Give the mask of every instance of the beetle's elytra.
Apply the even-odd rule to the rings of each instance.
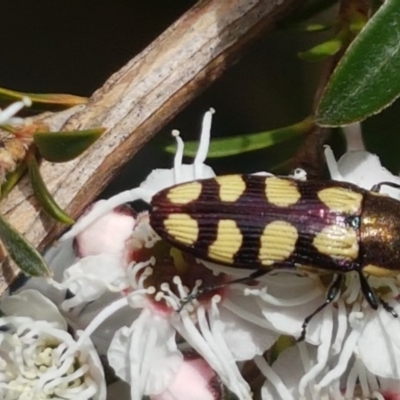
[[[400,201],[362,189],[353,184],[333,181],[303,181],[272,176],[244,175],[228,175],[180,184],[157,193],[151,202],[150,224],[159,235],[174,246],[201,258],[230,266],[260,271],[259,275],[278,268],[292,269],[309,268],[328,271],[342,276],[346,272],[355,271],[359,273],[363,292],[370,305],[376,309],[380,301],[374,294],[365,278],[363,273],[378,276],[396,275],[400,273]],[[333,298],[340,288],[341,281],[340,277],[332,293]]]

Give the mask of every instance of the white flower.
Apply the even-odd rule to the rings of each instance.
[[[344,128],[344,132],[348,145],[348,151],[341,156],[337,163],[332,151],[329,146],[325,146],[325,155],[328,168],[332,179],[334,180],[350,182],[370,191],[375,184],[383,182],[392,182],[400,185],[400,178],[394,175],[384,167],[382,165],[378,156],[371,153],[365,150],[363,142],[360,124],[356,123]],[[399,200],[400,200],[400,190],[386,186],[382,186],[381,192]]]
[[[334,367],[329,363],[318,367],[322,357],[320,349],[301,343],[282,352],[271,368],[262,357],[256,357],[255,362],[267,378],[262,389],[262,400],[276,400],[280,399],[291,400],[345,400],[362,399],[395,400],[400,397],[400,380],[382,378],[371,373],[359,358],[354,358],[350,366],[339,380],[321,390],[316,382],[329,373],[329,369]]]
[[[66,309],[90,302],[82,315],[87,327],[78,344],[90,335],[97,344],[98,331],[103,341],[107,342],[103,329],[112,337],[108,355],[109,362],[119,377],[131,384],[131,400],[139,400],[145,395],[155,395],[167,389],[182,366],[183,358],[178,339],[183,338],[209,365],[218,375],[224,384],[242,400],[251,399],[250,387],[241,375],[237,362],[250,359],[270,348],[279,335],[271,330],[272,325],[263,318],[254,297],[243,295],[244,285],[228,287],[222,285],[231,278],[225,275],[217,275],[188,255],[184,254],[161,241],[149,226],[147,212],[136,217],[132,234],[125,244],[124,250],[113,252],[104,251],[81,258],[64,272],[64,279],[61,285],[75,295],[62,304]],[[214,177],[213,171],[204,164],[209,144],[212,112],[207,112],[204,118],[199,149],[193,165],[182,165],[183,143],[177,134],[178,149],[172,170],[154,170],[141,186],[96,204],[62,239],[68,240],[77,235],[84,235],[85,230],[91,229],[93,223],[100,224],[99,218],[124,203],[138,199],[148,200],[161,189],[179,183],[196,179]],[[182,302],[188,295],[197,291],[201,284],[206,287],[221,285],[218,290],[205,294],[179,312]],[[106,302],[103,298],[111,292],[115,295]],[[111,318],[120,325],[108,324]],[[130,255],[129,263],[121,253]]]
[[[316,345],[316,350],[303,343],[283,353],[271,368],[260,358],[255,359],[268,380],[263,389],[263,399],[354,399],[360,390],[364,399],[372,395],[382,400],[384,391],[399,390],[400,382],[400,321],[382,307],[375,311],[367,303],[361,294],[360,281],[358,273],[346,273],[344,285],[340,297],[312,318],[307,328],[306,342]],[[298,337],[302,329],[303,321],[326,302],[327,281],[320,276],[297,277],[280,273],[264,279],[267,285],[261,289],[248,289],[249,294],[258,297],[264,316],[274,327],[282,332]],[[330,149],[326,148],[327,163],[333,179],[347,181],[368,189],[382,181],[399,183],[400,179],[382,167],[377,157],[355,147],[363,141],[354,137],[358,131],[352,129],[351,152],[346,153],[337,163]],[[400,283],[397,277],[375,277],[369,276],[368,282],[378,295],[400,315],[400,305],[398,301],[400,290]],[[384,188],[382,191],[399,198],[400,190]],[[359,381],[359,387],[355,384]]]
[[[1,332],[0,337],[0,398],[10,400],[43,400],[56,398],[80,400],[106,400],[106,393],[103,369],[97,354],[90,340],[85,340],[81,347],[76,347],[76,341],[67,330],[67,324],[53,303],[36,291],[32,290],[25,290],[19,294],[3,299],[1,305],[2,311],[8,316],[0,317]]]

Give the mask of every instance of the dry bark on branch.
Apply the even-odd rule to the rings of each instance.
[[[141,147],[148,140],[201,91],[222,74],[238,57],[249,43],[274,25],[281,16],[300,1],[296,0],[214,0],[200,2],[186,13],[142,52],[116,73],[92,96],[88,104],[59,114],[40,117],[54,130],[73,130],[103,126],[108,130],[93,147],[79,158],[69,163],[55,164],[44,162],[41,167],[41,172],[50,191],[60,206],[75,218],[91,202],[115,175],[118,169],[132,157]],[[63,228],[40,211],[27,178],[23,179],[2,204],[0,211],[32,244],[41,249],[53,241]],[[0,281],[0,294],[15,277],[17,269],[7,262],[3,262],[3,275]]]

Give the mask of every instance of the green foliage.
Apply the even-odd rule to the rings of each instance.
[[[94,128],[94,129],[75,131],[51,132],[37,132],[33,135],[33,139],[38,149],[41,156],[48,161],[53,162],[66,162],[72,160],[80,155],[85,151],[104,133],[105,129],[103,128]]]
[[[390,105],[400,95],[400,2],[396,0],[387,0],[366,25],[359,35],[350,46],[333,73],[320,102],[316,115],[316,123],[325,126],[340,126],[363,120]]]
[[[50,276],[51,274],[46,263],[38,251],[3,218],[0,213],[0,239],[6,248],[9,255],[22,271],[27,274],[33,276]]]
[[[305,134],[313,125],[311,118],[306,118],[301,122],[281,128],[259,133],[248,134],[216,139],[211,142],[208,154],[208,158],[217,158],[226,157],[271,147],[279,143],[284,142]],[[185,156],[194,157],[197,151],[198,145],[198,141],[194,141],[185,143]],[[175,153],[176,149],[175,145],[166,146],[166,152]]]
[[[17,101],[21,100],[25,97],[29,97],[32,101],[32,105],[31,109],[36,110],[48,110],[55,111],[64,109],[72,107],[81,104],[87,104],[87,98],[82,97],[73,95],[65,94],[41,94],[27,93],[19,92],[3,88],[0,88],[0,104],[8,104]]]
[[[307,61],[311,61],[312,62],[316,61],[320,61],[328,57],[335,55],[341,48],[343,44],[342,40],[336,37],[319,44],[308,50],[303,52],[299,52],[299,57]]]
[[[34,192],[40,204],[45,212],[49,215],[56,220],[65,224],[70,225],[74,223],[74,220],[63,211],[58,205],[47,189],[47,188],[40,174],[39,168],[34,153],[30,152],[27,157],[27,162],[29,173],[30,178]]]

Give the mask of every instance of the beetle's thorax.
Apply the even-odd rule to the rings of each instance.
[[[360,231],[360,258],[363,270],[367,273],[379,276],[386,276],[392,272],[397,275],[399,271],[400,263],[400,203],[396,200],[386,196],[377,195],[373,193],[366,193],[364,199],[363,210]]]

